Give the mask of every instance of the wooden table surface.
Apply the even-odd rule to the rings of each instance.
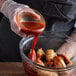
[[[0,62],[0,76],[26,76],[25,72],[24,71],[22,63],[18,62]]]
[[[26,76],[25,72],[24,71],[23,66],[21,62],[0,62],[0,76]],[[75,71],[74,70],[72,74],[74,74],[69,76],[76,76],[76,70]]]

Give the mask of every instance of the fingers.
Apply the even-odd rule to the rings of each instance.
[[[57,51],[58,54],[64,54],[65,55],[70,59],[75,56],[76,56],[76,33],[72,33],[68,38],[67,36],[67,39],[65,43],[63,44],[62,45]]]
[[[15,33],[21,37],[25,37],[24,38],[28,36],[23,32],[21,30],[13,21],[11,24],[11,30]],[[12,25],[12,23],[13,23],[13,24]]]
[[[39,15],[34,12],[28,12],[29,16],[30,16],[35,19],[39,20],[40,19],[40,15]]]
[[[25,28],[22,26],[21,22],[23,22],[23,21],[30,21],[28,19],[30,19],[31,18],[31,22],[32,20],[40,20],[40,15],[39,15],[32,9],[28,7],[26,7],[24,6],[22,9],[18,9],[16,10],[11,14],[11,17],[9,18],[11,23],[11,29],[12,29],[12,31],[14,31],[18,35],[22,37],[26,37],[27,35],[21,30]],[[27,16],[29,16],[27,17]],[[24,17],[24,18],[23,17]],[[23,20],[24,19],[24,20]]]
[[[25,7],[21,9],[19,13],[19,15],[25,18],[26,19],[27,18],[37,20],[40,20],[40,13],[39,12],[34,10],[30,8]],[[29,17],[27,17],[27,16],[28,16]]]
[[[63,54],[69,58],[69,59],[76,55],[76,50],[75,52],[76,48],[76,43],[70,41],[68,44],[68,42],[63,44],[57,51],[58,54]]]

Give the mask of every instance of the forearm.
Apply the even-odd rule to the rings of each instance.
[[[0,0],[0,10],[3,4],[6,0]]]
[[[16,8],[17,8],[21,5],[17,3],[12,0],[2,0],[1,3],[0,12],[3,13],[7,18],[11,17],[9,16],[13,14],[11,13],[14,13]]]
[[[13,16],[16,12],[17,10],[17,12],[23,8],[28,7],[29,7],[29,6],[22,4],[16,2],[12,0],[1,0],[3,1],[0,0],[1,1],[0,4],[0,12],[4,14],[7,18],[10,18],[12,14]]]
[[[58,49],[57,53],[66,55],[68,58],[71,58],[76,55],[76,33],[73,33],[70,35],[70,38],[67,39],[67,41]],[[71,39],[70,39],[71,38]]]

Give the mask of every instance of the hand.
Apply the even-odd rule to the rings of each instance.
[[[62,54],[63,54],[69,58],[73,58],[71,57],[76,56],[76,33],[72,33],[70,37],[72,39],[67,39],[66,42],[67,43],[65,43],[58,49],[57,53]]]
[[[1,11],[9,20],[11,25],[11,29],[17,34],[20,36],[25,37],[27,37],[25,36],[27,35],[22,32],[20,27],[17,26],[19,25],[17,25],[15,17],[18,13],[18,12],[23,11],[25,11],[26,15],[28,13],[30,15],[34,18],[37,19],[39,19],[40,16],[34,12],[35,11],[28,6],[23,4],[21,4],[17,3],[11,0],[6,0],[3,4],[1,10]]]

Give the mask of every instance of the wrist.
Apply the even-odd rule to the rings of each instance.
[[[16,3],[17,2],[15,2],[12,0],[7,0],[5,1],[4,1],[1,7],[1,13],[3,13],[7,18],[8,16],[8,12],[13,10],[10,10],[13,8]],[[9,12],[9,14],[10,14],[10,13]]]
[[[29,6],[17,3],[12,0],[6,0],[3,4],[1,8],[1,12],[8,18],[11,19],[9,18],[13,15],[12,14],[17,12],[23,8],[25,7],[29,7]]]

